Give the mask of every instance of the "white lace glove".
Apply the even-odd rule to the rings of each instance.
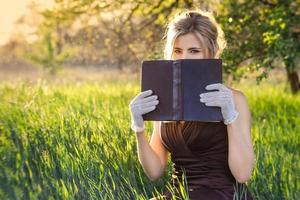
[[[156,99],[158,98],[157,95],[150,95],[152,94],[152,90],[146,90],[148,91],[144,91],[139,94],[131,101],[129,105],[131,116],[131,129],[136,132],[143,132],[144,130],[144,121],[142,115],[154,110],[159,101]]]
[[[239,114],[236,110],[233,96],[232,91],[224,85],[220,83],[215,83],[217,84],[211,84],[206,86],[205,89],[208,90],[218,89],[220,91],[216,91],[205,93],[200,94],[200,102],[204,102],[206,106],[216,106],[221,107],[221,111],[224,119],[224,124],[227,125],[232,123],[235,121]]]

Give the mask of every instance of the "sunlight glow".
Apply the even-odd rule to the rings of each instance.
[[[52,6],[54,1],[50,0],[12,0],[6,1],[8,0],[0,0],[0,45],[2,45],[6,43],[10,38],[12,34],[15,30],[15,24],[18,19],[29,11],[28,9],[28,5],[33,2],[37,3],[41,8],[48,8]],[[28,33],[28,27],[23,29],[25,30],[21,30],[18,27],[18,31],[24,32],[24,34]]]

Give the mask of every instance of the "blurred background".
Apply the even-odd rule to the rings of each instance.
[[[300,33],[299,16],[300,10],[298,1],[280,1],[276,0],[248,1],[228,1],[210,0],[194,1],[188,0],[140,1],[58,0],[27,0],[19,1],[15,0],[7,1],[1,0],[0,35],[0,54],[1,78],[9,73],[13,74],[14,78],[21,73],[37,73],[37,70],[43,70],[55,75],[64,68],[83,69],[91,69],[94,75],[94,70],[105,69],[121,71],[139,72],[141,61],[147,59],[163,59],[162,51],[164,43],[163,37],[168,20],[176,13],[185,9],[201,9],[213,12],[217,20],[221,25],[225,33],[228,45],[223,55],[225,77],[228,81],[240,79],[247,76],[251,72],[257,72],[255,77],[258,82],[267,77],[270,71],[275,68],[283,74],[293,93],[299,91],[299,43]]]
[[[300,56],[300,0],[194,0],[154,0],[150,1],[130,0],[0,0],[0,199],[149,199],[160,194],[171,180],[172,166],[171,159],[163,177],[156,182],[151,182],[146,176],[138,160],[135,135],[130,128],[129,102],[140,92],[140,70],[142,61],[150,59],[163,59],[164,35],[168,21],[177,13],[189,9],[200,9],[212,12],[223,29],[227,40],[227,47],[222,55],[224,83],[243,92],[247,98],[251,113],[252,122],[251,135],[256,157],[256,161],[252,177],[246,184],[256,199],[300,199],[300,184],[299,179],[300,163],[299,159],[300,139],[300,96],[299,92]],[[153,128],[152,122],[146,122],[146,135],[150,139]],[[236,198],[241,200],[241,194],[237,191]]]

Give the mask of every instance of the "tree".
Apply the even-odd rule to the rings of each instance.
[[[62,63],[68,58],[75,54],[74,50],[69,45],[65,43],[65,40],[68,36],[68,32],[75,18],[84,11],[81,11],[81,2],[76,0],[72,1],[68,1],[56,0],[55,5],[51,10],[49,9],[42,11],[38,11],[38,7],[33,4],[31,7],[32,12],[40,13],[43,17],[43,21],[39,24],[37,34],[39,38],[31,47],[31,51],[29,51],[25,56],[35,63],[39,64],[46,69],[52,74],[56,74],[61,67]]]
[[[136,1],[132,0],[128,1],[104,1],[92,0],[86,1],[72,0],[57,0],[54,7],[50,10],[43,11],[44,21],[39,27],[40,42],[44,49],[48,49],[48,53],[41,54],[47,57],[36,58],[35,54],[31,59],[45,66],[46,59],[49,67],[55,69],[59,67],[54,67],[62,62],[56,62],[54,58],[68,58],[60,55],[65,51],[67,45],[78,50],[78,57],[84,55],[89,57],[81,59],[86,63],[91,63],[86,59],[92,59],[96,55],[102,58],[102,60],[109,60],[111,64],[115,64],[120,71],[125,65],[139,65],[141,60],[149,57],[162,56],[162,38],[166,23],[168,19],[175,12],[185,8],[191,8],[197,4],[189,0],[174,0]],[[76,30],[72,29],[76,34],[72,36],[68,33],[74,24],[79,22],[81,25]],[[93,17],[98,22],[92,26],[88,23]],[[81,60],[74,57],[70,59]],[[91,31],[95,35],[90,35]],[[69,40],[64,39],[69,37]],[[35,51],[40,53],[40,50]],[[82,35],[84,40],[81,39]]]
[[[224,57],[230,70],[235,71],[234,66],[238,66],[245,61],[251,61],[250,68],[252,70],[256,70],[260,68],[264,69],[263,73],[257,77],[257,83],[268,76],[268,72],[276,66],[274,60],[282,60],[285,65],[290,86],[293,93],[297,93],[300,89],[299,78],[297,72],[299,65],[297,62],[300,50],[300,28],[299,19],[300,8],[298,2],[290,0],[279,0],[275,1],[267,0],[231,1],[228,0],[223,2],[223,7],[222,14],[217,17],[222,22],[228,42],[228,50],[225,52]]]

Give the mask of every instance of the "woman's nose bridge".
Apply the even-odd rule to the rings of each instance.
[[[184,59],[188,58],[189,54],[190,53],[186,50],[183,50],[182,57],[182,59]]]

